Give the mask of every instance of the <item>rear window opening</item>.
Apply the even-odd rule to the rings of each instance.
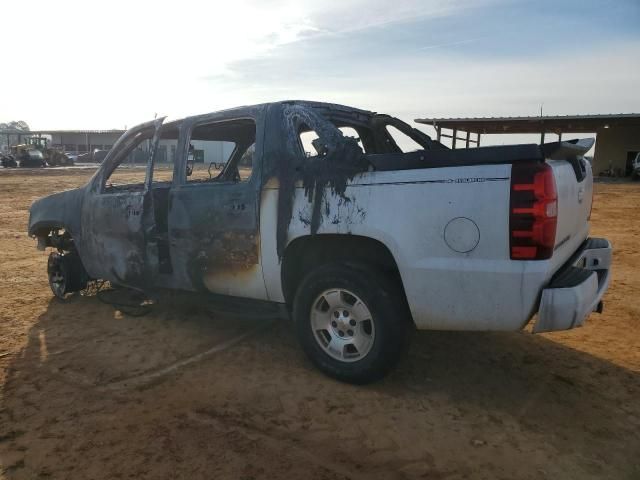
[[[187,169],[186,174],[188,183],[219,182],[239,182],[246,181],[251,177],[254,161],[256,134],[256,125],[252,119],[240,119],[231,121],[203,123],[198,125],[192,130],[188,147]]]
[[[306,158],[312,158],[324,155],[324,148],[320,141],[319,137],[315,130],[310,129],[307,125],[303,125],[299,134],[299,138],[301,147],[304,152]],[[352,138],[357,140],[358,145],[363,152],[367,153],[356,129],[349,126],[337,127],[346,139],[346,137]]]
[[[307,129],[309,127],[303,126],[299,135],[300,144],[303,151],[305,155],[305,157],[310,158],[317,157],[320,153],[316,147],[319,137],[317,133],[313,130]],[[316,146],[313,145],[315,141]]]
[[[368,153],[366,149],[364,147],[362,141],[358,132],[355,128],[348,126],[345,126],[337,128],[342,132],[343,136],[352,138],[356,139],[361,149],[364,153]]]
[[[324,110],[319,112],[322,117],[340,131],[344,137],[354,138],[365,155],[407,153],[435,148],[447,149],[442,145],[431,140],[429,136],[422,132],[413,128],[400,120],[389,116],[380,114],[364,115],[355,115],[351,118],[340,111],[333,112]],[[301,140],[305,153],[309,156],[315,156],[316,152],[312,147],[312,143],[317,137],[306,124],[301,131]]]

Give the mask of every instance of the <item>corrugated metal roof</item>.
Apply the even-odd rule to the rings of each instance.
[[[425,118],[415,119],[416,122],[423,123],[428,123],[442,121],[514,121],[512,120],[521,121],[532,120],[536,121],[541,120],[561,120],[610,119],[640,118],[640,113],[621,113],[617,114],[588,114],[570,115],[548,116],[523,116],[501,117],[465,117],[437,118]]]
[[[417,118],[416,122],[443,128],[454,129],[476,133],[539,133],[543,131],[548,132],[592,132],[602,128],[617,126],[640,126],[640,113],[621,113],[617,114],[591,114],[548,116],[485,117],[453,118]]]

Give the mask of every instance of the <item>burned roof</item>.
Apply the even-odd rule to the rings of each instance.
[[[351,121],[356,117],[369,118],[376,114],[374,112],[338,104],[323,102],[304,100],[284,100],[280,101],[252,105],[248,105],[213,111],[203,114],[208,115],[212,113],[230,112],[236,110],[242,110],[275,104],[290,105],[294,104],[307,106],[322,111],[323,114],[335,120],[339,120],[340,116],[343,115]],[[12,129],[1,129],[0,135],[20,135],[24,136],[48,134],[116,134],[121,135],[127,130],[123,129],[43,129],[27,131]],[[170,123],[175,123],[183,120],[182,118],[172,119]]]

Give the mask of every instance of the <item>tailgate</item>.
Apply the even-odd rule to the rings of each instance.
[[[554,251],[551,259],[554,271],[566,262],[588,236],[588,222],[591,208],[593,189],[593,180],[591,166],[582,156],[593,146],[593,139],[586,139],[569,142],[560,142],[542,145],[547,163],[551,166],[556,184],[558,200],[558,215]]]

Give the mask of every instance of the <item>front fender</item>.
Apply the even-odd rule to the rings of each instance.
[[[63,228],[71,233],[72,237],[78,241],[81,234],[80,222],[82,205],[85,191],[85,187],[55,194],[40,199],[34,202],[30,208],[30,213],[28,227],[28,232],[29,236],[37,236],[46,235],[51,229],[58,228]]]

